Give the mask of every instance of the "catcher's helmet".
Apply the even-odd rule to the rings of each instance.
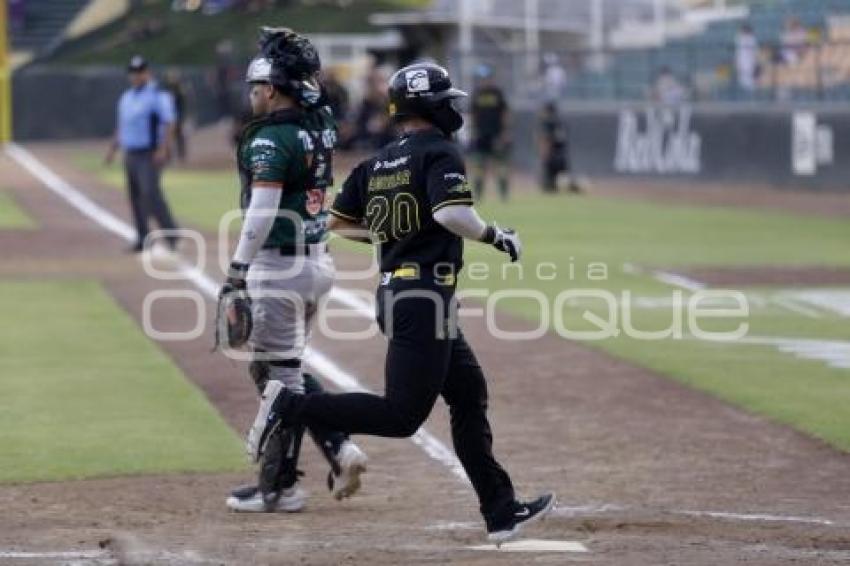
[[[449,136],[463,125],[463,117],[452,104],[452,100],[468,96],[465,92],[452,87],[452,83],[447,71],[442,67],[433,63],[417,63],[400,69],[390,78],[389,91],[389,111],[392,118],[397,120],[414,116],[422,118],[432,123]]]
[[[316,75],[321,68],[321,63],[316,49],[308,39],[287,28],[277,28],[263,27],[260,32],[259,53],[251,62],[246,73],[246,83],[266,83],[275,86],[285,94],[294,97],[303,107],[310,108],[318,106],[322,97],[321,87]]]

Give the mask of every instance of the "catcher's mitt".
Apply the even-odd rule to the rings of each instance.
[[[246,290],[242,289],[234,289],[219,296],[216,315],[215,341],[214,350],[218,349],[221,343],[221,336],[225,337],[229,348],[240,348],[247,342],[251,334],[253,323],[251,311],[251,300]]]

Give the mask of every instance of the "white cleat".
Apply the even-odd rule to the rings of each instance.
[[[306,506],[307,494],[297,484],[290,488],[282,490],[280,497],[274,506],[269,508],[264,500],[263,495],[256,487],[244,489],[241,493],[237,491],[226,500],[226,506],[234,512],[265,513],[286,512],[291,513],[300,511]]]
[[[341,445],[336,457],[341,473],[335,474],[332,470],[328,476],[328,487],[335,499],[340,501],[355,494],[361,488],[361,475],[366,471],[368,459],[365,453],[355,444],[351,440],[346,440]]]

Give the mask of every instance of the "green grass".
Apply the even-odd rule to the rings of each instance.
[[[36,227],[35,223],[15,202],[10,195],[0,191],[0,229],[27,229]]]
[[[229,211],[238,209],[240,188],[236,172],[206,171],[169,168],[163,174],[162,187],[174,214],[181,223],[209,232],[217,233],[220,219]],[[110,166],[103,166],[101,156],[87,152],[80,152],[73,157],[75,165],[85,171],[95,174],[101,180],[117,190],[125,190],[125,179],[123,167],[116,163]],[[231,230],[238,230],[239,224],[238,219],[231,225]]]
[[[259,26],[285,26],[306,33],[357,33],[383,31],[369,24],[369,17],[373,12],[396,11],[420,7],[428,3],[424,0],[355,0],[351,6],[344,8],[332,6],[310,7],[298,3],[292,6],[279,7],[257,13],[229,12],[211,16],[198,13],[172,12],[169,8],[171,0],[156,0],[142,3],[122,19],[75,41],[63,47],[54,59],[57,63],[84,64],[111,64],[124,65],[133,54],[142,53],[155,63],[166,63],[174,65],[194,65],[211,64],[215,62],[217,44],[223,39],[232,39],[239,56],[254,53]],[[162,25],[162,31],[147,39],[132,39],[129,30],[147,25],[152,20]]]
[[[514,199],[509,205],[488,203],[480,207],[484,215],[520,229],[526,249],[524,258],[525,276],[491,277],[485,283],[466,280],[464,285],[504,289],[525,286],[540,290],[550,299],[566,289],[584,288],[610,290],[618,296],[626,290],[636,297],[671,297],[675,289],[646,275],[625,273],[623,263],[673,270],[696,266],[850,266],[850,225],[846,221],[737,208],[674,206],[596,198],[533,195]],[[761,415],[803,430],[844,450],[850,450],[850,371],[828,367],[825,362],[799,359],[772,346],[722,344],[691,339],[639,340],[622,335],[618,337],[584,343],[708,392]],[[815,320],[772,304],[764,308],[753,306],[747,321],[752,336],[850,340],[850,326],[845,318],[825,312]],[[631,309],[634,328],[648,331],[665,329],[673,322],[673,308],[647,309]],[[587,310],[605,318],[610,314],[600,301],[564,308],[562,317],[570,330],[594,330],[583,317]],[[503,263],[499,254],[480,246],[468,246],[467,262],[484,262],[495,274]],[[540,310],[529,301],[505,301],[499,305],[527,319],[540,320]],[[541,262],[553,262],[558,268],[559,277],[551,282],[535,278],[532,267]],[[728,317],[711,321],[701,326],[714,332],[734,330],[742,320]],[[586,267],[594,262],[607,266],[607,277],[602,281],[589,280]],[[764,295],[776,290],[741,288],[744,293]],[[622,311],[617,311],[618,325],[622,327]],[[685,324],[684,336],[691,334]],[[691,293],[683,292],[685,302]]]
[[[625,262],[659,267],[713,265],[850,265],[850,222],[739,208],[661,205],[654,203],[598,198],[567,198],[555,196],[534,195],[515,199],[509,206],[487,204],[482,210],[496,215],[503,224],[521,226],[525,237],[530,241],[529,259],[543,261],[555,258],[561,261],[571,256],[588,261],[604,261],[617,268]]]
[[[503,277],[504,256],[485,246],[467,244],[467,269],[461,285],[496,290],[523,287],[541,291],[550,301],[564,290],[589,288],[614,292],[618,300],[626,290],[636,297],[671,297],[675,289],[645,274],[626,273],[623,264],[676,271],[690,267],[725,266],[815,266],[850,267],[850,222],[753,209],[671,205],[585,196],[576,198],[524,193],[505,205],[488,201],[479,206],[483,216],[520,229],[525,247],[521,274],[511,266]],[[850,376],[847,371],[828,367],[824,362],[798,359],[771,346],[733,345],[687,340],[638,340],[622,335],[601,341],[586,341],[588,345],[658,372],[760,414],[803,430],[843,449],[850,450]],[[215,227],[222,212],[229,209],[237,186],[229,173],[172,171],[164,182],[179,214],[201,228]],[[747,320],[750,335],[801,338],[850,340],[850,326],[845,318],[824,311],[821,318],[808,318],[773,303],[766,308],[753,307]],[[673,311],[669,308],[653,309],[633,308],[633,326],[642,330],[659,330],[671,325]],[[600,303],[566,307],[561,315],[570,330],[592,330],[591,326],[583,317],[587,309],[602,317],[607,312]],[[540,309],[529,300],[503,300],[498,306],[530,320],[540,320]],[[720,317],[706,325],[712,331],[731,331],[741,320]],[[551,280],[536,277],[535,265],[553,263],[557,276]],[[489,272],[484,281],[474,281],[470,276],[473,263]],[[764,295],[776,290],[743,287],[745,293]],[[213,199],[203,198],[204,193],[218,195]],[[353,244],[344,249],[363,249]]]
[[[73,280],[50,282],[0,282],[0,308],[7,323],[0,327],[0,450],[0,482],[59,480],[142,473],[241,470],[245,468],[238,437],[166,356],[95,282]]]

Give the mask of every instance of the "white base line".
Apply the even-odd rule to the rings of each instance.
[[[0,559],[37,559],[41,558],[50,559],[81,560],[91,560],[106,559],[111,558],[109,554],[103,551],[68,551],[46,552],[36,552],[14,551],[11,550],[7,551],[0,551]]]
[[[662,283],[684,289],[693,292],[707,289],[708,285],[692,278],[671,272],[656,270],[650,272],[651,276],[656,280]],[[817,311],[798,304],[790,299],[776,298],[772,300],[780,306],[795,313],[812,318],[821,318],[821,316]],[[624,273],[635,275],[644,273],[639,266],[627,262],[621,266]]]
[[[782,522],[831,526],[840,526],[835,521],[817,517],[793,516],[759,513],[751,513],[753,514],[716,511],[651,509],[646,511],[696,517],[702,517],[752,522]],[[580,506],[558,506],[551,512],[552,516],[567,518],[578,518],[592,516],[602,516],[614,513],[632,512],[637,513],[641,512],[641,508],[634,506],[625,506],[613,504],[593,504]]]
[[[836,523],[830,520],[810,517],[786,516],[767,514],[746,514],[726,512],[704,511],[676,511],[677,514],[699,517],[708,517],[743,521],[764,522],[786,522],[832,526]]]
[[[818,311],[800,304],[796,301],[790,298],[784,298],[778,297],[773,299],[775,303],[793,312],[812,318],[823,318]]]
[[[679,274],[657,270],[652,270],[648,272],[654,279],[665,284],[677,287],[694,292],[705,289],[707,286],[703,283]],[[639,266],[629,262],[622,263],[622,271],[627,274],[634,275],[642,275],[647,272]]]
[[[682,288],[686,290],[694,292],[702,290],[706,288],[705,284],[682,275],[661,271],[653,271],[652,276],[657,280],[666,284]]]
[[[62,198],[83,214],[107,230],[129,242],[135,241],[135,230],[128,224],[84,195],[81,191],[65,181],[43,164],[30,152],[14,143],[9,143],[5,148],[7,154],[58,196]],[[470,482],[455,453],[422,426],[410,440],[422,448],[427,455],[443,464],[457,477],[466,483]],[[327,356],[312,348],[306,350],[307,363],[340,388],[349,391],[368,391],[355,376],[344,371]],[[212,300],[217,298],[219,285],[206,274],[181,259],[176,262],[176,269]],[[354,293],[335,287],[332,291],[332,298],[341,302],[362,316],[370,320],[374,319],[374,309]]]

